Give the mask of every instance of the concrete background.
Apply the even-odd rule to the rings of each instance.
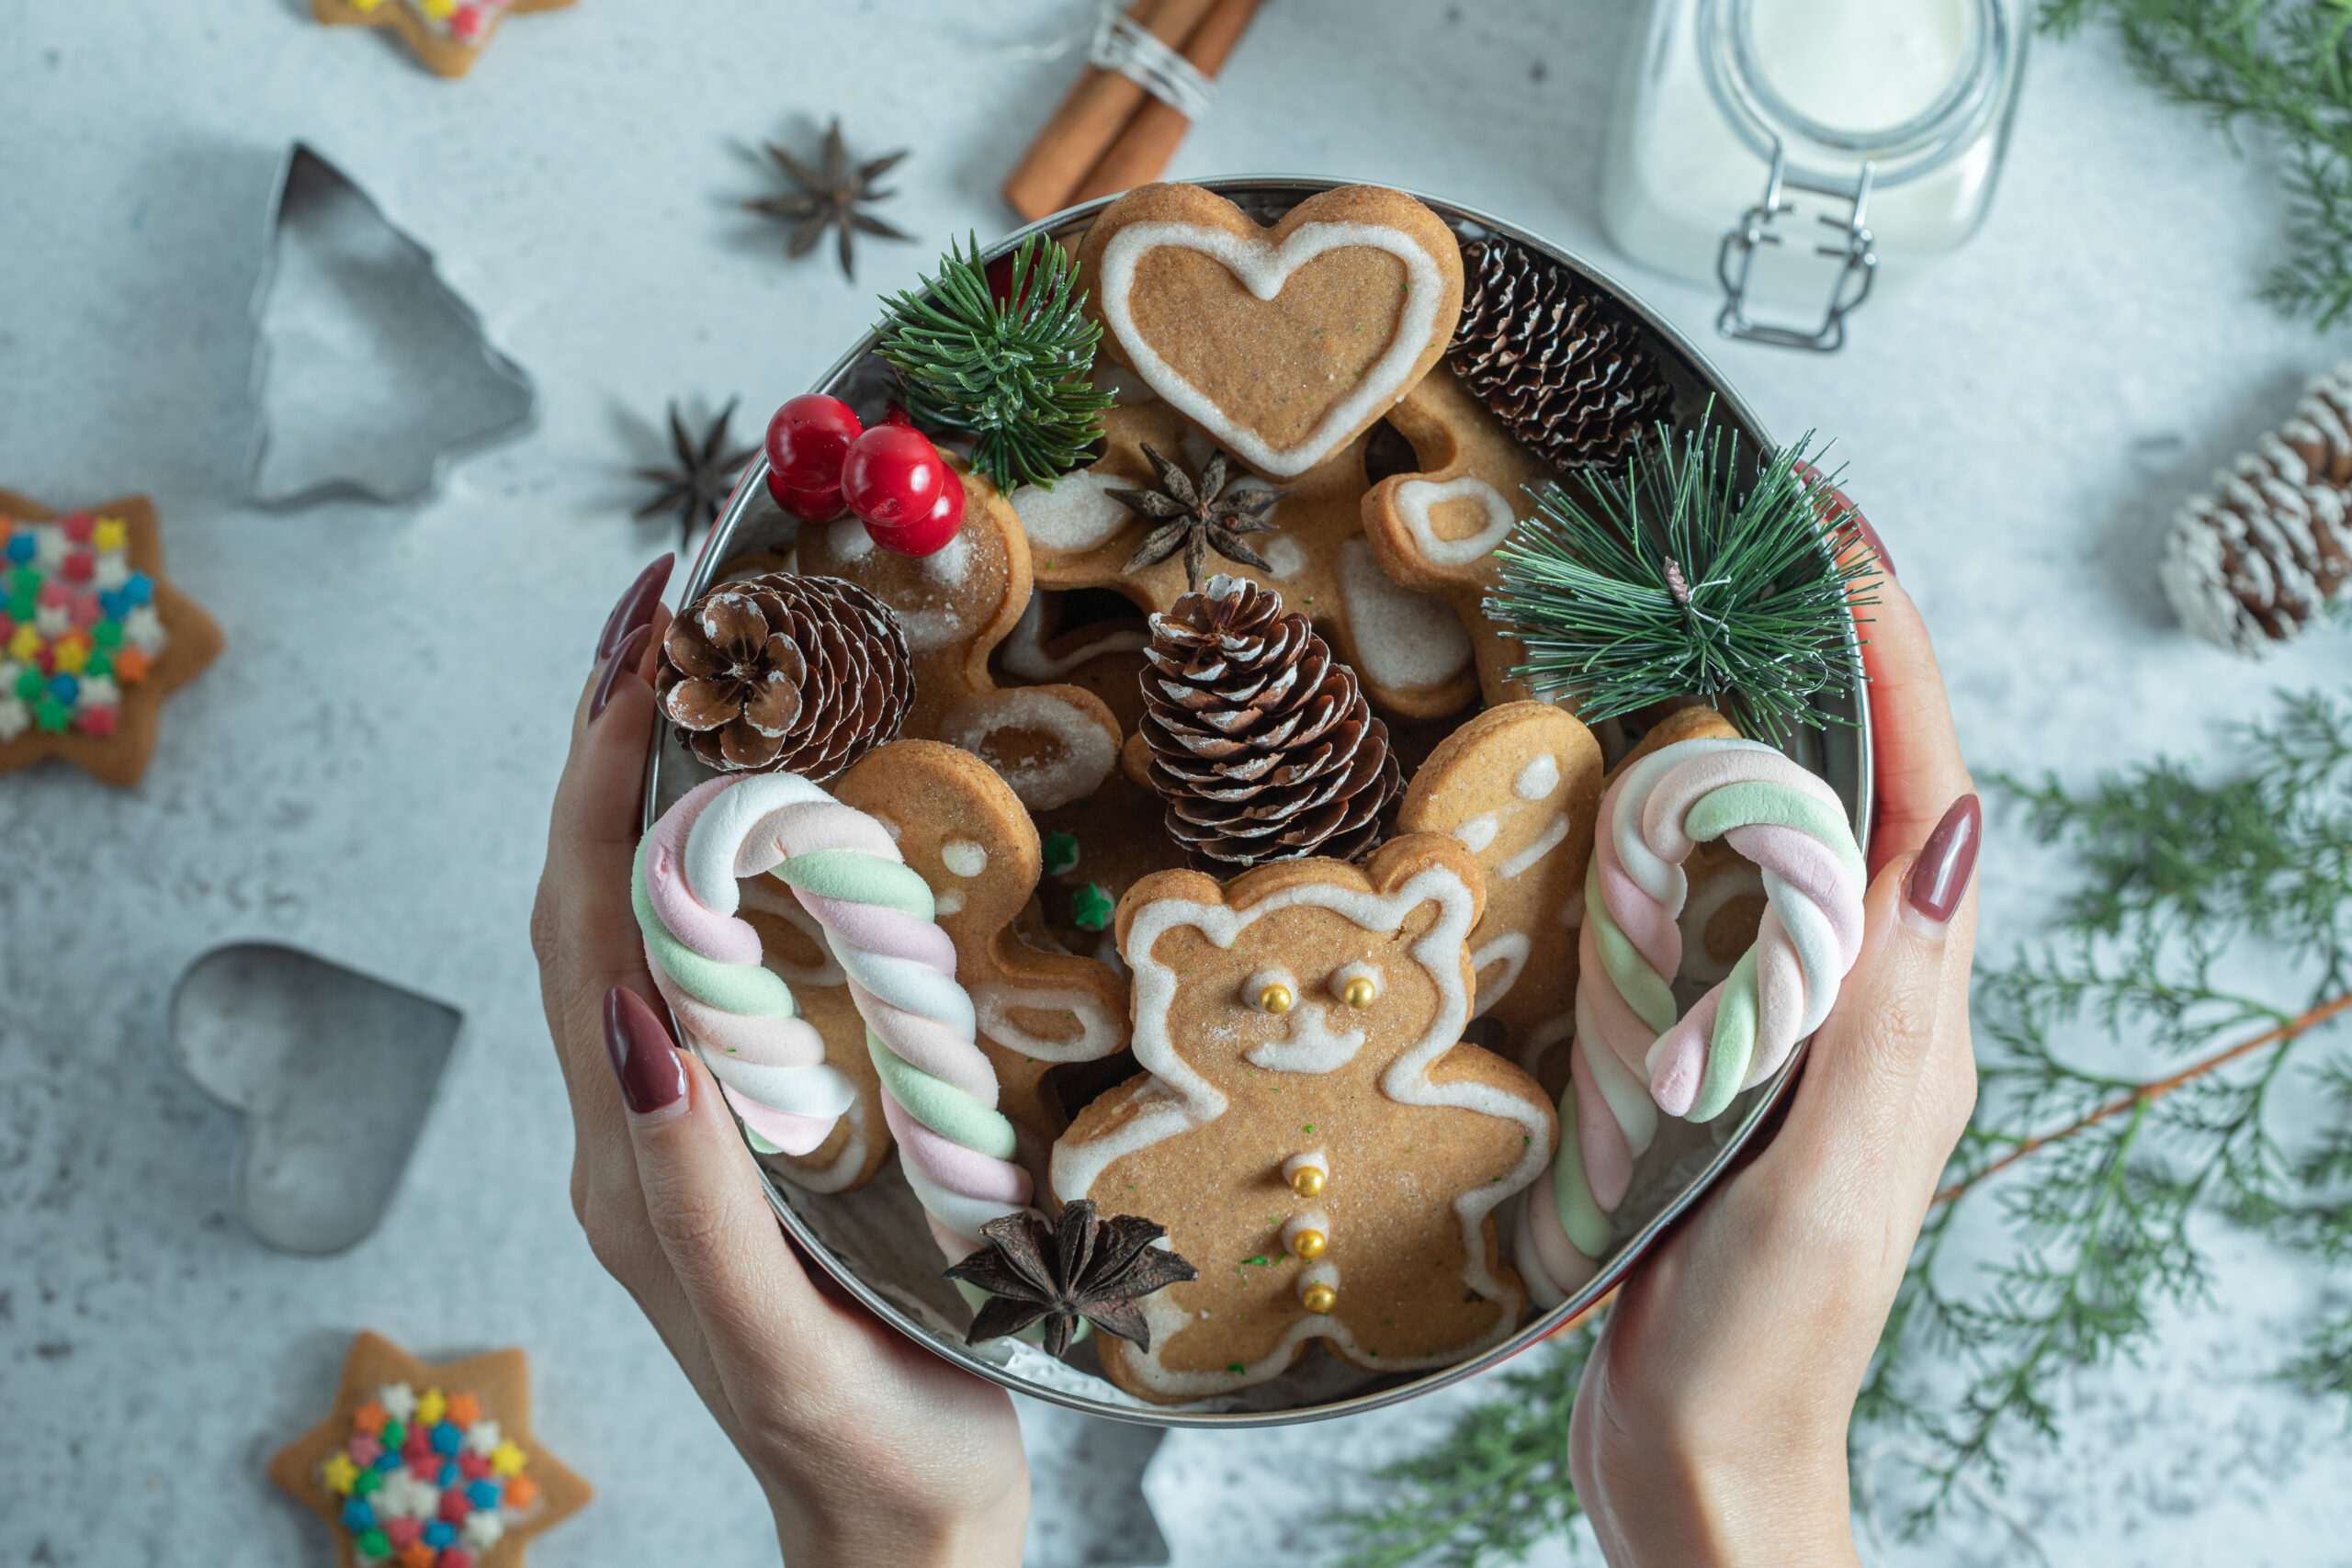
[[[440,82],[384,37],[314,27],[297,0],[0,6],[0,482],[63,506],[144,491],[164,514],[173,576],[229,628],[227,655],[170,705],[148,780],[120,795],[53,766],[0,782],[0,1564],[324,1561],[325,1534],[260,1479],[263,1456],[317,1416],[352,1331],[372,1325],[431,1358],[516,1342],[533,1351],[542,1438],[602,1488],[593,1517],[538,1545],[543,1567],[775,1561],[759,1494],[628,1300],[593,1261],[565,1203],[570,1124],[540,1022],[525,924],[568,715],[605,610],[670,529],[628,518],[666,400],[763,411],[803,387],[952,236],[1011,226],[994,189],[1076,68],[1036,49],[1086,25],[1087,6],[599,0],[509,24],[469,81]],[[1872,302],[1836,359],[1715,344],[1705,295],[1654,279],[1637,285],[1713,355],[1779,434],[1829,434],[1940,645],[1964,739],[1978,768],[2089,772],[2160,750],[2218,758],[2215,722],[2259,710],[2270,687],[2341,679],[2345,641],[2324,635],[2266,667],[2241,664],[2178,632],[2154,585],[2160,528],[2177,500],[2289,410],[2300,382],[2339,351],[2252,299],[2281,216],[2266,168],[2133,84],[2110,44],[2036,46],[2006,176],[1984,231],[1916,288]],[[1523,0],[1276,0],[1252,28],[1174,175],[1297,169],[1429,187],[1597,254],[1597,150],[1626,21],[1616,6]],[[467,461],[429,505],[263,514],[241,505],[250,292],[271,170],[292,137],[311,139],[427,246],[545,397],[534,434]],[[2007,1508],[2053,1562],[2346,1562],[2339,1504],[2352,1480],[2341,1418],[2270,1380],[2320,1286],[2283,1258],[2215,1227],[2222,1274],[2211,1305],[2166,1318],[2145,1359],[2071,1380],[2064,1450],[2021,1450]],[[201,949],[237,937],[282,938],[457,1004],[468,1026],[405,1185],[373,1238],[327,1262],[273,1256],[246,1235],[229,1205],[235,1123],[174,1072],[160,1048],[170,982]],[[1366,1494],[1364,1471],[1430,1436],[1472,1391],[1349,1424],[1169,1439],[1025,1411],[1039,1481],[1034,1563],[1314,1562],[1326,1507]],[[865,245],[855,287],[820,255],[796,266],[739,202],[765,189],[756,143],[811,146],[834,113],[861,153],[910,145],[888,215],[922,243]],[[1985,865],[1987,952],[2033,937],[2060,873],[2001,818]],[[1894,1550],[1905,1564],[2020,1560],[2007,1526],[1964,1504],[1945,1529]]]

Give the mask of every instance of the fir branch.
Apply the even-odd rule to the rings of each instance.
[[[1014,252],[1002,297],[991,290],[974,235],[969,256],[953,244],[935,278],[886,302],[876,351],[899,374],[910,416],[920,426],[964,431],[977,436],[973,465],[1003,492],[1025,483],[1050,487],[1060,475],[1079,466],[1101,434],[1101,415],[1115,400],[1093,388],[1089,376],[1102,328],[1085,316],[1074,260],[1060,245],[1035,233]]]
[[[1537,1541],[1564,1531],[1581,1512],[1568,1473],[1566,1444],[1575,1395],[1598,1330],[1589,1325],[1560,1335],[1549,1354],[1529,1370],[1507,1370],[1497,1375],[1500,1396],[1471,1406],[1458,1417],[1447,1438],[1427,1452],[1374,1472],[1393,1488],[1387,1500],[1374,1507],[1338,1516],[1349,1546],[1333,1568],[1400,1568],[1408,1562],[1469,1568],[1521,1562]]]
[[[2041,19],[2045,29],[2064,35],[2098,18],[2112,19],[2138,72],[2165,96],[2204,112],[2232,136],[2242,122],[2274,136],[2281,145],[2289,205],[2285,259],[2274,267],[2263,288],[2264,296],[2287,313],[2312,315],[2324,331],[2352,309],[2352,8],[2338,0],[2047,0]]]
[[[1506,672],[1546,697],[1566,693],[1588,723],[1632,711],[1667,698],[1695,694],[1715,700],[1746,734],[1778,744],[1798,725],[1821,721],[1815,694],[1851,692],[1861,676],[1853,635],[1853,610],[1877,602],[1861,591],[1880,569],[1853,513],[1835,500],[1836,477],[1813,467],[1810,436],[1741,472],[1732,431],[1704,420],[1679,438],[1664,423],[1635,447],[1625,475],[1590,474],[1577,492],[1551,483],[1535,494],[1540,508],[1496,551],[1503,581],[1485,607],[1526,646],[1528,661]]]

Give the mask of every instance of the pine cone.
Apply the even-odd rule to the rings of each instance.
[[[1301,614],[1283,614],[1278,593],[1219,574],[1150,621],[1152,637],[1143,684],[1146,710],[1138,727],[1154,754],[1148,773],[1166,804],[1166,828],[1176,840],[1211,860],[1243,867],[1319,853],[1351,861],[1371,851],[1381,836],[1380,816],[1402,792],[1385,723],[1372,716],[1352,670],[1338,662]]]
[[[678,739],[709,767],[729,772],[789,772],[821,783],[898,734],[913,695],[912,670],[904,634],[886,604],[864,589],[842,580],[780,574],[721,584],[674,620],[665,638],[656,690],[662,712],[674,723]]]
[[[1447,359],[1464,388],[1507,424],[1522,444],[1555,468],[1622,469],[1637,434],[1667,412],[1674,394],[1630,321],[1619,316],[1600,293],[1561,265],[1499,237],[1464,245],[1465,298]]]
[[[2352,576],[2352,516],[2347,516],[2347,480],[2352,480],[2352,364],[2312,381],[2293,419],[2216,476],[2215,490],[2189,501],[2175,518],[2159,574],[2168,598],[2190,630],[2236,652],[2256,656],[2297,636],[2342,595]]]

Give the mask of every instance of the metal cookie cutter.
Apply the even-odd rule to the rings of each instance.
[[[169,1007],[169,1050],[183,1071],[207,1093],[245,1119],[233,1179],[238,1208],[248,1227],[266,1245],[291,1253],[321,1255],[343,1251],[369,1235],[388,1207],[425,1119],[461,1025],[462,1014],[452,1007],[285,945],[254,942],[222,946],[198,957],[177,981]]]
[[[366,192],[306,143],[295,142],[280,169],[269,207],[264,264],[250,308],[256,336],[248,389],[255,422],[246,484],[251,500],[264,507],[291,509],[345,498],[390,504],[425,500],[436,491],[453,457],[524,432],[536,419],[537,396],[528,374],[488,342],[479,314],[438,276],[430,251],[389,221]]]

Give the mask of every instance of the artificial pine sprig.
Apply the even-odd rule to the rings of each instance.
[[[937,278],[886,301],[876,351],[899,375],[909,413],[917,425],[968,432],[977,437],[973,465],[1002,491],[1025,483],[1050,487],[1057,478],[1080,465],[1101,434],[1101,415],[1115,400],[1092,387],[1089,375],[1102,329],[1083,314],[1084,296],[1076,291],[1077,264],[1059,244],[1033,234],[1012,257],[1009,286],[1000,299],[990,288],[974,235],[969,256],[956,244],[943,260]]]
[[[1486,601],[1488,615],[1510,626],[1530,657],[1508,674],[1527,681],[1542,697],[1567,694],[1589,723],[1689,694],[1711,697],[1746,734],[1778,744],[1797,726],[1820,720],[1815,694],[1849,693],[1860,678],[1852,611],[1877,602],[1863,590],[1880,570],[1853,513],[1835,499],[1835,479],[1813,467],[1811,437],[1767,457],[1744,474],[1730,430],[1703,421],[1700,429],[1678,436],[1662,423],[1636,446],[1624,476],[1589,475],[1578,492],[1549,484],[1537,496],[1539,509],[1497,551],[1502,587]]]

